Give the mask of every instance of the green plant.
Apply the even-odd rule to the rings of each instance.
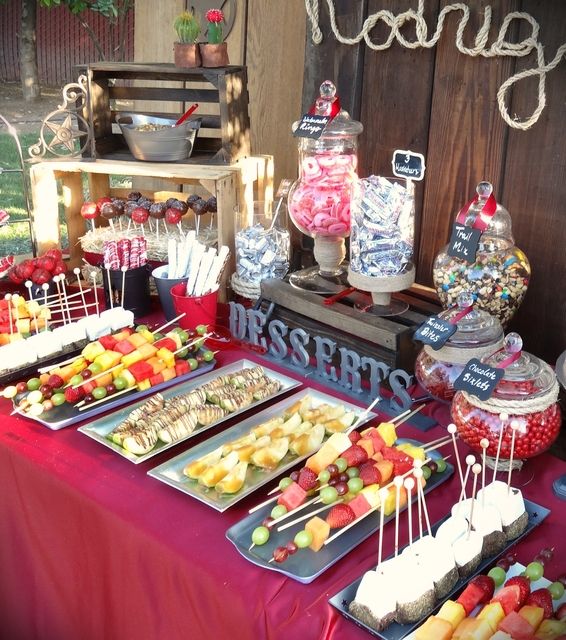
[[[211,9],[206,12],[205,16],[208,23],[208,42],[211,44],[219,44],[223,42],[222,23],[224,20],[224,15],[222,11],[218,9]]]
[[[201,27],[193,13],[188,11],[185,11],[175,19],[173,27],[177,33],[178,37],[180,43],[189,44],[195,43],[201,31]]]

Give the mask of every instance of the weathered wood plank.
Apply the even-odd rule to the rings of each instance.
[[[69,249],[70,257],[69,268],[81,266],[82,252],[78,239],[85,233],[85,221],[80,214],[81,207],[84,201],[82,179],[82,175],[77,173],[64,173],[61,179],[63,190],[63,202],[69,242]]]
[[[566,288],[563,281],[566,274],[565,248],[566,244],[566,150],[564,139],[566,64],[563,62],[546,76],[546,106],[537,124],[527,131],[510,129],[504,171],[504,189],[500,199],[512,216],[514,237],[517,244],[528,256],[532,269],[532,276],[526,297],[510,326],[524,337],[526,349],[554,363],[566,346]],[[534,16],[540,25],[540,39],[545,45],[544,51],[547,62],[553,58],[557,49],[565,41],[566,4],[560,0],[522,0],[522,10]],[[536,105],[538,78],[520,81],[514,85],[509,112],[524,119],[532,113]],[[534,57],[518,60],[517,70],[535,66]],[[517,42],[530,35],[523,28]]]
[[[423,205],[417,274],[417,283],[432,285],[432,264],[437,253],[448,240],[452,221],[459,208],[474,195],[477,183],[485,179],[493,183],[495,194],[499,198],[508,129],[498,112],[496,96],[498,87],[513,73],[514,60],[510,58],[485,59],[471,57],[458,52],[455,46],[456,30],[461,14],[452,12],[445,22],[443,34],[437,46],[427,159],[427,172]],[[483,9],[488,2],[481,0],[468,0],[471,16],[464,35],[464,41],[469,47],[483,21]],[[520,8],[519,0],[502,0],[492,5],[494,25],[500,25],[507,14]],[[450,0],[441,0],[440,7],[450,4]]]
[[[114,86],[109,89],[109,93],[110,99],[136,100],[153,101],[151,100],[168,101],[201,102],[217,102],[219,98],[218,91],[214,90],[186,88],[173,88],[165,86],[160,87],[124,86]]]

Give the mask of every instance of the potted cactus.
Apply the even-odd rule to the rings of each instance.
[[[174,42],[174,61],[176,66],[181,67],[193,68],[201,66],[201,59],[199,47],[196,41],[201,31],[200,24],[192,12],[185,11],[176,18],[173,25],[178,37],[178,42]]]
[[[200,44],[200,49],[203,67],[221,67],[229,65],[227,43],[223,41],[222,23],[224,22],[224,15],[222,11],[218,9],[209,9],[205,15],[208,25],[207,33],[209,42]]]

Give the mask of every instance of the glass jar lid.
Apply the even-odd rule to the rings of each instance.
[[[547,394],[556,383],[556,376],[553,370],[546,362],[534,355],[522,350],[522,340],[518,333],[510,333],[506,336],[503,349],[482,360],[487,364],[494,367],[498,367],[515,356],[516,359],[504,367],[504,374],[497,386],[492,397],[507,400],[518,400],[538,397]]]
[[[351,118],[350,114],[345,110],[340,108],[339,98],[336,94],[336,87],[333,82],[326,80],[320,85],[319,96],[315,102],[313,111],[314,115],[331,116],[338,107],[339,110],[325,128],[320,136],[319,140],[326,139],[331,139],[357,136],[363,131],[363,127],[362,123]],[[299,124],[299,120],[292,125],[292,130],[295,131]]]
[[[482,309],[474,308],[456,322],[457,330],[447,341],[450,346],[462,348],[474,348],[496,344],[503,338],[503,329],[499,320]],[[465,292],[459,295],[456,306],[442,312],[438,316],[445,320],[451,320],[473,305],[474,297],[471,292]]]
[[[506,239],[513,245],[512,226],[511,217],[508,211],[501,204],[497,203],[496,209],[492,217],[488,222],[487,227],[483,233],[483,236],[493,236]],[[493,194],[493,188],[492,184],[486,181],[482,181],[477,185],[476,190],[479,199],[471,204],[466,215],[465,224],[472,227],[485,205],[488,199]]]

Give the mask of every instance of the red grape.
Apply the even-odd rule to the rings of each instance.
[[[86,368],[81,372],[81,374],[82,378],[86,380],[92,376],[92,372],[90,369]]]
[[[566,574],[561,574],[557,579],[558,582],[561,582],[566,588]]]
[[[426,465],[428,466],[432,473],[436,473],[438,469],[437,463],[435,461],[431,461]]]
[[[335,486],[335,488],[339,496],[347,495],[345,494],[348,493],[348,485],[344,482],[337,482]]]
[[[278,546],[273,552],[273,558],[276,562],[281,563],[285,562],[287,560],[289,553],[286,547]]]
[[[286,549],[289,555],[292,555],[297,552],[298,548],[298,547],[293,541],[289,541],[286,545]]]
[[[553,557],[554,551],[554,547],[550,548],[551,547],[548,547],[541,550],[538,555],[542,557],[547,559],[551,559]]]
[[[290,473],[290,477],[293,482],[298,482],[299,476],[299,472],[300,471],[296,470]]]
[[[85,395],[84,400],[84,401],[86,404],[90,403],[94,401],[94,399],[93,395],[89,393],[90,394]]]
[[[272,524],[274,520],[275,519],[270,516],[263,520],[261,524],[269,529],[274,525]]]
[[[337,465],[333,464],[329,464],[326,469],[330,473],[331,477],[332,478],[336,476],[340,473],[338,468]]]
[[[341,483],[347,483],[349,479],[349,478],[348,474],[344,472],[338,475],[337,478]]]
[[[560,605],[557,610],[555,614],[555,616],[558,620],[562,620],[566,619],[566,602]]]
[[[497,566],[501,568],[505,571],[507,572],[509,570],[510,566],[509,562],[506,558],[502,558],[497,561],[496,566]]]
[[[27,392],[27,383],[25,382],[18,382],[16,386],[17,393],[24,393],[26,390]]]
[[[327,484],[329,485],[327,486],[334,486],[339,483],[339,482],[338,478],[334,477],[330,479]]]
[[[116,392],[116,388],[114,384],[110,384],[106,385],[107,394],[112,394]]]
[[[50,385],[45,384],[47,385],[43,385],[39,388],[44,398],[45,399],[49,399],[51,398],[53,394],[53,390]]]

